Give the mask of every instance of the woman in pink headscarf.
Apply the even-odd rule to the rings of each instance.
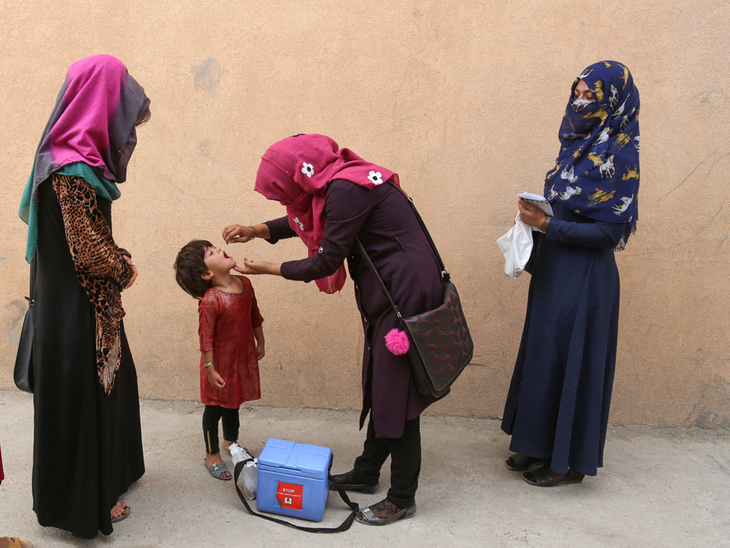
[[[121,196],[117,184],[125,182],[127,164],[136,144],[136,127],[149,118],[149,101],[140,85],[129,75],[123,63],[110,55],[95,55],[71,64],[37,150],[32,171],[21,201],[20,218],[29,224],[26,257],[35,276],[34,411],[33,499],[39,524],[61,528],[81,538],[95,538],[100,530],[106,536],[113,532],[112,523],[126,518],[132,509],[118,499],[144,472],[136,372],[124,331],[121,292],[132,285],[138,275],[129,252],[117,246],[111,234],[111,202]]]
[[[384,525],[416,513],[415,497],[421,465],[420,413],[436,399],[416,392],[407,356],[394,354],[386,348],[385,335],[398,326],[398,321],[378,282],[356,250],[355,239],[359,239],[403,315],[407,316],[435,308],[441,302],[443,291],[439,266],[428,240],[399,185],[397,173],[366,161],[348,149],[342,149],[327,136],[313,134],[290,137],[272,145],[263,156],[256,179],[255,190],[286,207],[287,215],[279,219],[252,226],[230,225],[223,230],[223,237],[228,243],[247,242],[257,237],[276,243],[280,239],[298,236],[308,248],[309,258],[280,264],[245,260],[241,272],[247,274],[272,274],[306,282],[314,280],[322,292],[333,293],[343,288],[346,277],[344,263],[346,259],[354,284],[356,300],[361,314],[365,343],[362,367],[363,404],[359,427],[371,413],[362,455],[356,459],[353,470],[333,477],[345,489],[373,493],[378,490],[380,470],[387,457],[391,455],[391,486],[384,500],[358,513],[357,519],[365,524]]]

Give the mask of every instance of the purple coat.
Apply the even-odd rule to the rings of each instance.
[[[347,258],[350,275],[355,283],[356,301],[361,314],[365,339],[362,370],[363,406],[360,421],[361,428],[370,409],[377,438],[397,438],[402,436],[405,422],[419,416],[437,398],[421,395],[416,391],[407,357],[394,355],[386,348],[384,337],[392,329],[398,327],[398,320],[376,279],[354,249],[355,238],[359,238],[404,317],[436,308],[442,302],[443,290],[438,263],[426,236],[405,196],[392,184],[384,184],[371,190],[342,179],[332,180],[328,188],[325,207],[326,221],[318,254],[307,259],[286,262],[281,265],[282,276],[287,279],[309,282],[333,274]],[[267,223],[271,233],[270,243],[297,235],[289,226],[286,216]]]

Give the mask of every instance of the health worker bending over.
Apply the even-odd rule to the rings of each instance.
[[[384,500],[359,512],[356,517],[361,523],[383,525],[416,514],[415,496],[421,464],[420,413],[437,398],[417,394],[407,356],[395,355],[386,348],[385,335],[398,326],[398,320],[375,277],[355,250],[355,238],[360,240],[403,315],[407,316],[433,309],[441,303],[443,291],[439,266],[428,240],[399,185],[398,174],[364,160],[349,149],[340,149],[335,141],[323,135],[310,134],[291,137],[274,144],[264,154],[257,175],[255,190],[286,207],[287,216],[251,227],[235,225],[224,228],[223,237],[227,242],[246,242],[261,236],[272,243],[298,235],[309,249],[309,258],[277,264],[245,260],[241,272],[247,274],[275,274],[291,280],[312,281],[325,293],[339,292],[345,282],[345,258],[355,286],[356,301],[361,314],[365,342],[362,369],[363,407],[360,422],[361,429],[369,411],[370,417],[363,453],[356,459],[353,470],[333,477],[343,488],[371,493],[378,491],[380,470],[387,457],[391,456],[391,486]]]

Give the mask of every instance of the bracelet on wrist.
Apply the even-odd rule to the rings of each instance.
[[[214,364],[214,363],[215,362],[211,361],[203,364],[203,367],[206,369]]]
[[[252,240],[256,238],[257,236],[257,229],[253,226],[249,226],[249,228],[252,228],[254,232],[253,237],[251,238]]]

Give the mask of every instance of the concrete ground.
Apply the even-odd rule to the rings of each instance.
[[[177,547],[200,546],[546,546],[730,546],[730,431],[615,426],[609,429],[604,467],[596,477],[587,477],[582,484],[549,489],[531,487],[504,467],[509,441],[496,420],[427,416],[422,419],[423,459],[416,517],[383,527],[369,527],[355,522],[349,531],[331,535],[315,535],[294,530],[248,515],[238,498],[232,483],[215,480],[204,470],[201,428],[202,405],[191,402],[141,401],[141,411],[147,473],[123,498],[134,509],[130,518],[116,525],[113,535],[82,542],[63,531],[39,526],[32,511],[31,480],[33,397],[16,391],[0,391],[0,440],[6,477],[0,488],[0,535],[18,536],[33,541],[36,547],[81,546]],[[360,450],[365,434],[357,431],[357,414],[353,412],[244,406],[241,411],[241,443],[258,455],[269,436],[330,447],[335,455],[333,472],[347,471]],[[322,526],[336,526],[347,514],[345,505],[331,492]],[[365,506],[383,498],[386,486],[377,495],[352,494],[352,499]],[[380,486],[389,485],[387,468]]]

